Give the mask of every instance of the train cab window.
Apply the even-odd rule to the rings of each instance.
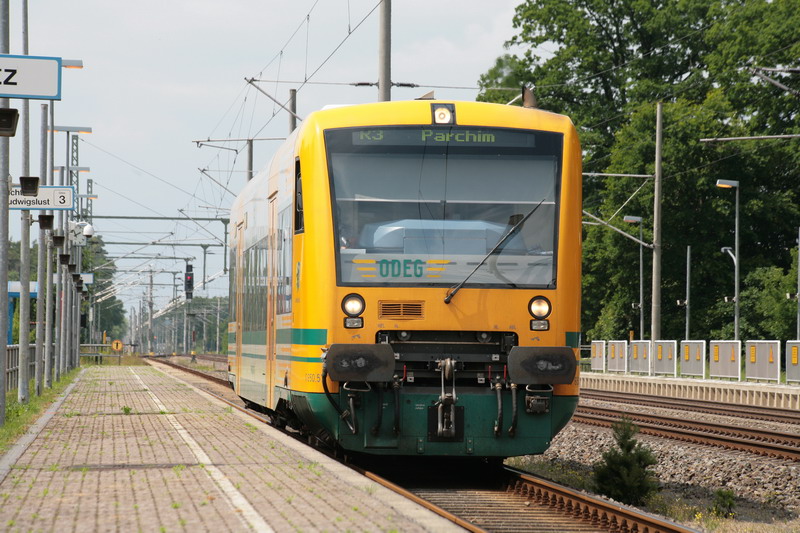
[[[555,286],[556,243],[563,135],[552,132],[459,126],[406,126],[402,127],[333,129],[325,132],[333,204],[338,282],[343,285],[450,285],[462,281],[511,229],[520,224],[499,248],[470,279],[470,286],[507,286],[523,288],[550,288]]]
[[[304,232],[303,196],[302,195],[302,183],[300,163],[298,158],[295,163],[295,222],[294,226],[296,234]]]

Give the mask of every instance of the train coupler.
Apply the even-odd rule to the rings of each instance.
[[[437,411],[437,437],[442,438],[454,438],[456,435],[456,413],[455,405],[457,401],[457,397],[455,387],[455,362],[451,357],[438,361],[438,369],[441,373],[441,393],[438,402],[436,403]],[[452,380],[452,392],[446,392],[446,380]]]

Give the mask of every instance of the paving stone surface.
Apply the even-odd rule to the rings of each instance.
[[[148,366],[103,366],[86,368],[78,383],[0,483],[0,531],[42,531],[67,532],[111,531],[115,532],[232,531],[444,531],[461,529],[263,424],[250,419],[161,370]]]

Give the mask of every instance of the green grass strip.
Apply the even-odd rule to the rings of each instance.
[[[33,395],[27,403],[18,403],[17,398],[17,389],[9,390],[6,395],[6,403],[5,424],[0,427],[0,454],[5,454],[38,418],[58,397],[75,378],[81,369],[77,368],[64,375],[49,389],[45,388],[41,396]],[[35,391],[35,382],[31,379],[29,391]]]

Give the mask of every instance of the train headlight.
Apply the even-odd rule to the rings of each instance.
[[[365,304],[364,299],[359,295],[354,293],[346,296],[345,297],[342,302],[342,309],[348,317],[357,317],[363,313],[365,308]]]
[[[433,123],[440,125],[448,125],[455,124],[455,104],[448,104],[436,103],[431,105]]]
[[[542,296],[537,296],[529,301],[528,308],[529,312],[535,319],[542,320],[546,319],[550,315],[552,308],[548,299]]]

